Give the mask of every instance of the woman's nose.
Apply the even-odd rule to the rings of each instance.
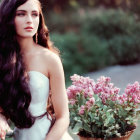
[[[32,23],[32,19],[31,15],[27,15],[26,22],[28,23]]]

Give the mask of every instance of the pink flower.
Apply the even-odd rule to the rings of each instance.
[[[71,80],[74,82],[72,84],[76,86],[82,87],[83,88],[87,88],[91,86],[92,87],[93,82],[94,84],[94,80],[93,80],[88,77],[78,76],[80,75],[74,74],[75,75],[71,76]]]
[[[0,138],[5,139],[6,131],[5,131],[2,129],[0,129]]]
[[[120,89],[116,87],[114,89],[114,93],[117,94],[120,92]]]
[[[73,81],[71,86],[67,88],[67,94],[69,99],[75,99],[77,94],[83,94],[85,98],[89,96],[90,97],[92,97],[94,93],[93,88],[93,87],[95,84],[94,80],[93,80],[88,77],[78,76],[80,75],[74,74],[75,75],[71,76],[71,80]]]
[[[82,105],[79,111],[79,114],[82,115],[83,115],[85,111],[85,107],[86,106]]]
[[[125,92],[124,94],[120,96],[119,94],[120,90],[119,88],[115,87],[113,83],[111,83],[111,81],[110,77],[106,77],[102,76],[98,79],[96,83],[91,79],[89,77],[85,77],[74,74],[75,75],[71,76],[72,84],[67,90],[68,97],[70,101],[69,103],[73,105],[74,103],[75,105],[75,99],[77,103],[80,98],[80,96],[83,98],[85,98],[85,104],[82,105],[84,105],[89,109],[95,103],[95,99],[93,98],[94,94],[97,94],[100,98],[101,99],[103,104],[106,104],[106,101],[110,100],[115,101],[117,101],[122,104],[127,104],[131,102],[135,104],[136,104],[140,103],[140,86],[138,82],[136,82],[133,84],[132,85],[130,84],[126,87]],[[79,113],[83,113],[84,111],[85,110],[81,108]]]
[[[95,100],[93,96],[92,98],[91,98],[87,101],[86,102],[86,107],[88,110],[95,104]]]
[[[75,100],[71,100],[68,102],[72,105],[73,105],[77,102]]]
[[[125,88],[125,93],[124,93],[127,98],[127,100],[133,102],[135,104],[140,103],[140,86],[138,82],[137,81],[133,84],[131,84],[127,85],[126,90]]]
[[[11,131],[11,129],[8,124],[6,119],[1,113],[0,116],[0,138],[5,139],[6,131]]]
[[[110,77],[106,77],[102,76],[98,79],[97,78],[97,82],[93,88],[94,93],[99,95],[102,100],[102,101],[105,105],[106,101],[106,100],[110,100],[115,101],[118,99],[118,96],[120,89],[116,87],[114,87],[114,84],[109,82],[111,81]]]
[[[80,87],[74,86],[76,85],[71,85],[71,86],[67,88],[67,94],[69,99],[74,99],[77,94],[80,93],[83,89]]]
[[[89,92],[88,95],[91,99],[92,98],[94,93],[93,92]]]
[[[69,99],[75,98],[74,97],[74,96],[72,92],[68,89],[67,90],[67,94]]]
[[[93,106],[95,102],[95,98],[93,97],[89,99],[89,101]]]
[[[91,108],[91,104],[88,100],[86,103],[86,108],[89,110]]]

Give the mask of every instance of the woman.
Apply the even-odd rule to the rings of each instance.
[[[69,119],[68,102],[65,87],[64,73],[61,61],[58,55],[58,52],[53,46],[49,39],[48,29],[45,25],[40,3],[38,0],[2,0],[0,7],[0,103],[2,118],[3,122],[9,119],[15,124],[14,135],[14,140],[59,140],[61,139],[69,124]],[[51,98],[55,113],[55,124],[51,127],[52,119],[46,110],[47,102],[50,90],[51,90]],[[5,131],[10,129],[7,125],[3,129],[0,123],[1,129],[1,138],[5,140]]]

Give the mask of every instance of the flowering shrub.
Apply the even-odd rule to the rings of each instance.
[[[70,126],[73,132],[78,134],[79,135],[84,137],[107,138],[119,137],[125,135],[126,133],[127,132],[132,130],[136,128],[136,123],[139,115],[139,111],[137,111],[138,105],[140,102],[140,86],[138,82],[133,83],[135,84],[130,85],[130,84],[126,87],[125,92],[121,95],[119,95],[120,88],[115,87],[113,83],[111,83],[111,79],[108,77],[101,76],[96,82],[88,77],[84,77],[74,74],[75,75],[71,76],[71,80],[73,81],[71,86],[67,88],[67,94],[69,99],[70,119]]]

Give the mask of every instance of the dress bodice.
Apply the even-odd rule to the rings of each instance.
[[[29,108],[29,110],[33,116],[39,116],[43,114],[47,111],[47,102],[49,94],[49,80],[45,75],[40,72],[36,71],[30,71],[28,72],[29,76],[29,86],[32,98],[28,110]],[[51,123],[50,119],[48,119],[47,115],[46,115],[41,118],[36,119],[34,123],[30,128],[26,128],[20,129],[16,127],[14,129],[14,133],[13,140],[45,140],[48,132],[51,125]]]
[[[47,104],[47,102],[49,94],[49,81],[48,77],[47,77],[43,74],[41,72],[35,71],[30,71],[28,72],[30,80],[29,81],[29,86],[31,94],[32,99],[29,107],[29,111],[31,112],[33,116],[39,116],[46,112]]]
[[[43,74],[37,71],[30,71],[28,72],[29,76],[29,86],[31,94],[32,99],[29,108],[29,110],[33,116],[39,116],[45,113],[46,112],[47,102],[49,94],[49,79]],[[46,115],[41,118],[35,120],[35,122],[30,128],[26,128],[20,129],[16,127],[15,126],[14,131],[13,140],[46,140],[46,135],[48,134],[51,124],[50,118],[49,120],[47,116],[48,115]]]

